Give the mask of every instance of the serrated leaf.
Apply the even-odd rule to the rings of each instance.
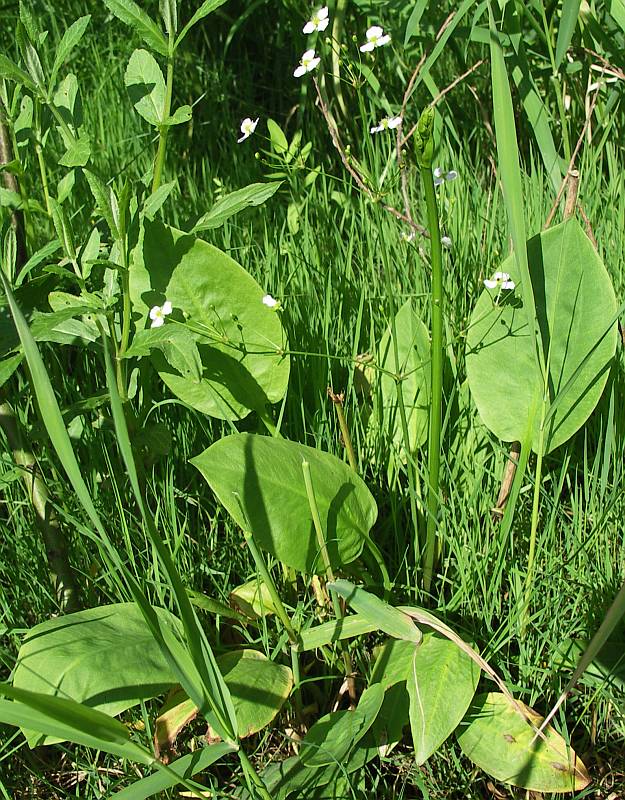
[[[24,71],[8,58],[4,55],[0,53],[0,77],[4,78],[23,85],[32,91],[36,88],[35,84],[27,72]]]
[[[177,48],[190,30],[195,24],[218,8],[226,2],[226,0],[205,0],[202,4],[196,11],[191,18],[183,28],[175,42],[174,48]]]
[[[71,52],[81,40],[91,19],[91,15],[85,15],[76,20],[64,33],[57,48],[50,79],[50,86],[53,87],[60,67],[66,62]]]
[[[218,200],[211,210],[202,216],[194,225],[193,231],[196,232],[220,227],[231,216],[250,206],[257,206],[263,203],[275,194],[282,184],[282,181],[267,183],[254,183],[226,195]]]
[[[159,26],[132,0],[104,0],[105,4],[116,17],[136,31],[146,44],[163,56],[168,56],[168,43]]]

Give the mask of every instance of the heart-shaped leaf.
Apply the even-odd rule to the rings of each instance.
[[[374,499],[364,483],[349,466],[332,455],[286,440],[250,434],[235,434],[221,439],[190,461],[198,468],[235,521],[242,529],[250,531],[259,546],[293,569],[309,573],[323,573],[324,569],[314,528],[302,471],[302,461],[308,461],[311,477],[331,564],[334,568],[354,560],[362,551],[364,540],[377,517],[377,507]]]
[[[173,393],[185,402],[204,413],[223,419],[240,419],[254,409],[264,411],[266,405],[280,400],[286,391],[289,373],[289,361],[285,353],[286,339],[278,314],[261,302],[265,292],[244,269],[219,249],[191,235],[154,221],[145,220],[130,268],[130,291],[138,328],[146,318],[150,308],[169,300],[179,321],[186,321],[195,336],[203,367],[202,379],[198,381],[182,375],[161,359],[155,361],[161,378]]]
[[[164,692],[178,681],[152,635],[137,605],[130,603],[120,603],[82,611],[45,621],[29,631],[20,649],[13,679],[14,686],[27,690],[71,699],[114,716],[146,699],[152,698]],[[156,609],[161,622],[176,632],[181,627],[178,619],[164,609]]]
[[[603,391],[617,344],[616,299],[610,278],[598,255],[576,220],[572,219],[531,238],[526,244],[543,352],[548,365],[547,399],[543,451],[548,452],[565,442],[582,426],[595,407]],[[466,358],[469,384],[480,415],[489,429],[503,441],[525,441],[529,430],[534,451],[541,449],[540,409],[544,392],[544,380],[536,362],[528,329],[522,288],[514,257],[509,257],[500,268],[517,284],[515,291],[484,290],[478,301],[469,324]]]

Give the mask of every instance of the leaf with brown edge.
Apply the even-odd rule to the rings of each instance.
[[[586,766],[560,735],[549,725],[544,731],[544,737],[536,737],[534,726],[539,726],[542,719],[534,710],[519,701],[515,702],[523,709],[528,721],[524,720],[507,697],[500,693],[493,692],[476,696],[464,720],[460,722],[458,740],[463,751],[475,764],[497,780],[532,791],[558,793],[577,791],[584,789],[590,781]]]
[[[155,724],[154,741],[155,754],[163,763],[168,763],[168,753],[174,749],[177,737],[181,730],[197,716],[198,710],[193,701],[189,699],[182,687],[177,686],[170,691],[157,719]]]

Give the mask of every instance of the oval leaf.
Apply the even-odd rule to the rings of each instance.
[[[477,765],[497,780],[536,792],[570,792],[583,790],[590,781],[585,765],[550,725],[545,730],[545,739],[534,740],[534,730],[503,694],[493,692],[476,696],[474,703],[461,725],[458,740],[464,753]],[[530,708],[517,701],[536,727],[543,719]]]
[[[82,611],[49,620],[36,626],[29,631],[20,649],[13,679],[14,687],[70,699],[113,716],[141,702],[165,692],[177,680],[145,622],[139,607],[132,603],[122,603]],[[174,630],[180,629],[180,621],[166,610],[158,608],[157,613],[162,623]]]
[[[527,249],[543,351],[549,362],[549,393],[543,450],[548,452],[565,442],[582,426],[595,407],[603,391],[617,344],[616,299],[610,278],[602,262],[576,220],[572,219],[529,239]],[[543,393],[543,379],[535,362],[523,304],[523,293],[515,260],[511,256],[501,267],[517,284],[513,297],[503,291],[496,305],[497,290],[484,290],[472,315],[467,338],[467,370],[470,387],[481,417],[489,429],[503,441],[524,441],[530,424],[532,432],[532,447],[536,453],[540,446],[540,409]]]
[[[286,338],[278,314],[262,303],[264,291],[245,270],[222,251],[203,241],[161,223],[146,220],[130,269],[130,291],[134,310],[143,322],[150,308],[169,300],[174,308],[174,317],[193,326],[203,368],[202,379],[197,381],[180,374],[163,359],[154,359],[161,378],[173,393],[186,403],[204,413],[223,419],[241,419],[254,409],[264,409],[267,404],[279,401],[286,391],[289,373],[289,359],[285,354]]]
[[[349,466],[330,454],[286,440],[250,434],[236,434],[221,439],[191,461],[202,473],[219,499],[240,527],[251,532],[259,546],[293,569],[309,573],[324,573],[324,566],[319,551],[302,472],[302,461],[308,461],[319,512],[326,539],[330,563],[335,567],[351,562],[361,554],[364,541],[377,516],[377,507],[373,497],[364,483]]]
[[[124,80],[131,100],[136,110],[146,121],[155,126],[159,126],[163,121],[162,117],[165,104],[166,90],[165,83],[161,69],[152,55],[144,49],[137,49],[132,53],[125,73]]]

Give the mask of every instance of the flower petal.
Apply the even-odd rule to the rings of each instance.
[[[363,52],[370,52],[374,50],[375,45],[371,42],[367,42],[367,43],[360,46],[360,51]]]
[[[377,26],[371,26],[366,32],[366,36],[368,40],[380,38],[383,34],[383,27],[375,25]]]
[[[150,319],[153,320],[157,319],[161,314],[162,312],[161,307],[157,306],[153,306],[155,307],[152,307],[149,313]]]
[[[507,280],[502,283],[502,289],[507,290],[514,290],[515,288],[515,282],[511,280]]]
[[[440,177],[435,177],[433,182],[435,186],[439,186],[444,182],[444,178]]]
[[[457,178],[458,174],[455,170],[451,170],[445,174],[445,180],[449,181],[453,181]]]
[[[320,31],[324,31],[327,27],[329,23],[329,19],[327,18],[323,18],[325,19],[320,19],[320,20],[317,25],[317,30]]]
[[[306,51],[305,51],[302,57],[302,62],[304,62],[309,61],[315,57],[315,51],[314,49],[310,49]]]
[[[433,171],[433,174],[435,178],[440,178],[442,175],[442,170],[440,167],[436,167]]]
[[[326,20],[328,18],[329,12],[328,6],[323,6],[325,7],[320,8],[317,14],[318,19],[322,21]]]
[[[306,71],[309,72],[316,68],[320,62],[320,57],[316,57],[309,61],[308,65],[307,63]]]
[[[170,301],[166,300],[161,309],[163,315],[168,315],[172,313],[172,304]]]
[[[452,244],[452,242],[451,238],[447,236],[443,236],[441,239],[441,244],[447,248],[451,248]]]
[[[164,317],[160,316],[156,316],[158,317],[154,318],[151,324],[151,328],[155,328],[160,327],[164,324]]]
[[[307,22],[303,28],[303,33],[305,34],[309,34],[313,33],[316,29],[316,27],[315,23],[311,20],[312,21]]]
[[[382,46],[388,44],[391,40],[391,36],[387,34],[388,35],[381,36],[377,39],[376,44],[377,47]]]
[[[306,69],[302,64],[295,69],[293,73],[294,77],[300,77],[306,74]]]
[[[483,281],[483,282],[486,287],[490,289],[494,289],[497,288],[498,284],[497,280],[491,279],[487,279]]]
[[[391,117],[388,121],[388,126],[390,129],[394,129],[398,127],[402,123],[402,119],[401,115],[396,117]]]

